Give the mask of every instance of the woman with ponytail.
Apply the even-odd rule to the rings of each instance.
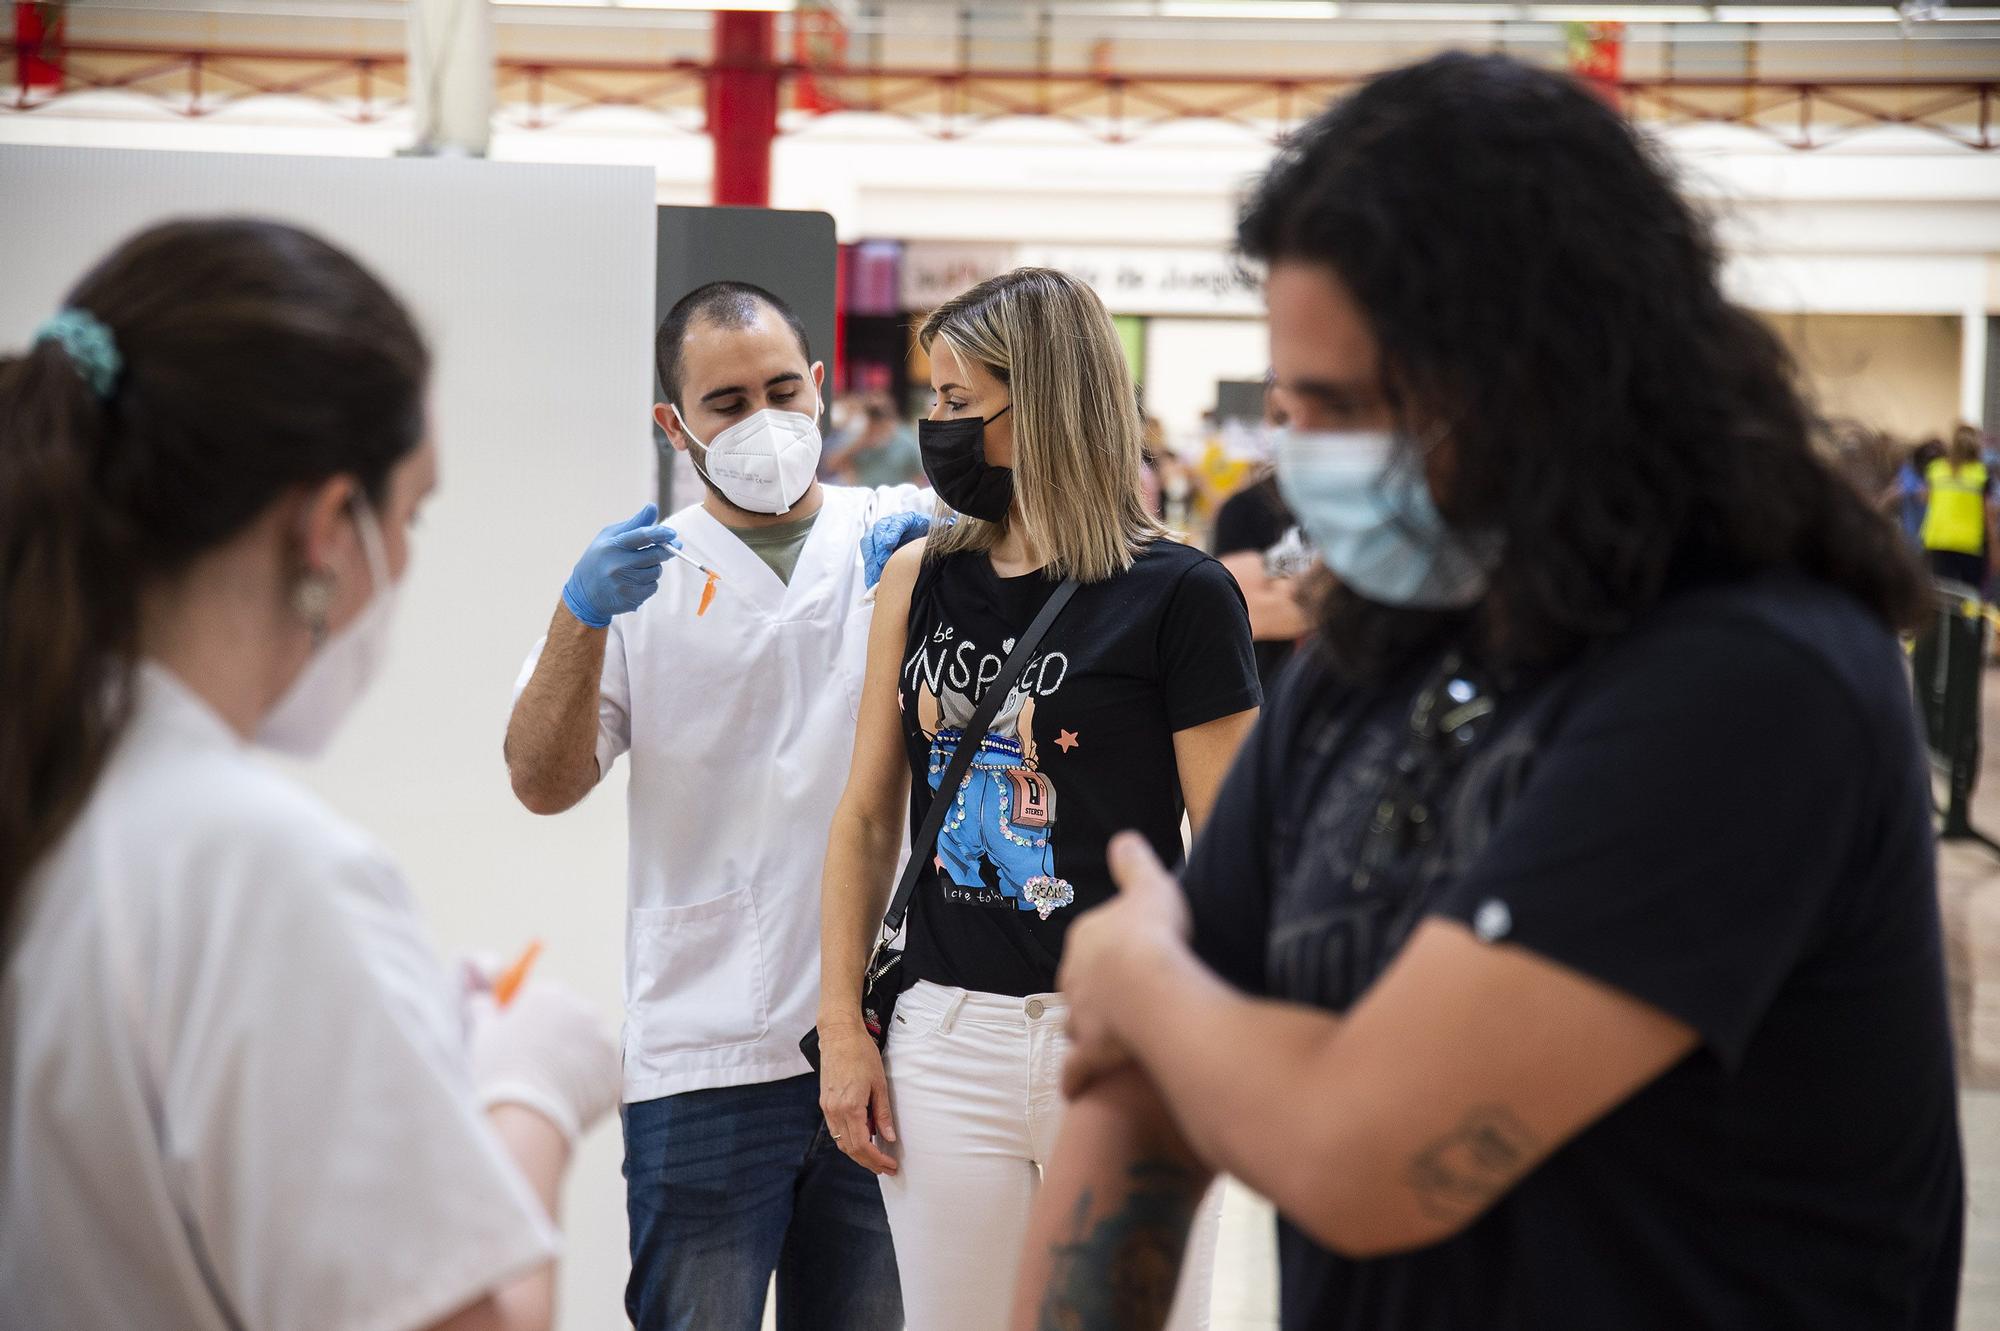
[[[436,480],[423,403],[430,361],[419,332],[396,298],[352,258],[308,233],[276,223],[230,220],[161,224],[129,240],[84,277],[23,353],[0,363],[0,1152],[0,1326],[307,1328],[547,1327],[552,1317],[553,1199],[575,1135],[616,1101],[616,1055],[597,1020],[565,990],[531,983],[502,1012],[476,982],[454,986],[430,949],[399,873],[367,839],[252,755],[257,743],[309,758],[325,744],[378,665],[415,514]]]

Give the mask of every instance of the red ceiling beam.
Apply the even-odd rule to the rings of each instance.
[[[679,125],[703,109],[717,136],[717,201],[768,199],[770,141],[779,132],[778,111],[786,82],[811,76],[847,111],[897,115],[947,139],[1011,115],[1047,116],[1082,123],[1096,136],[1116,143],[1177,120],[1221,120],[1261,133],[1273,122],[1282,130],[1326,100],[1366,80],[1364,74],[1319,77],[1209,72],[863,67],[828,69],[775,60],[775,29],[768,14],[718,15],[716,58],[712,61],[500,60],[502,96],[527,109],[521,126],[539,129],[590,107],[626,106],[650,110]],[[1642,121],[1736,125],[1800,150],[1825,147],[1876,127],[1913,127],[1977,151],[2000,150],[1992,112],[2000,80],[1675,78],[1619,80],[1608,88]],[[147,95],[184,115],[199,116],[230,100],[289,93],[343,100],[325,88],[351,73],[364,91],[359,112],[343,111],[352,120],[380,119],[373,80],[402,66],[400,53],[173,47],[94,43],[67,45],[62,89],[17,85],[0,109],[29,112],[85,91],[119,89]],[[1797,112],[1783,127],[1765,118],[1781,107]],[[256,71],[256,65],[292,66],[282,79]],[[1266,99],[1280,109],[1269,119],[1250,114]],[[643,80],[634,87],[601,86],[610,77]],[[35,54],[16,40],[16,69]],[[144,86],[172,78],[180,80],[171,92]],[[1871,98],[1904,93],[1895,104],[1871,104]],[[213,85],[223,73],[231,87]]]

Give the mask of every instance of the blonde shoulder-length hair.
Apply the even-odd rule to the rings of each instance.
[[[920,329],[919,340],[927,354],[941,341],[963,362],[976,362],[1010,388],[1015,489],[1022,535],[1047,558],[1050,573],[1086,582],[1104,580],[1126,570],[1143,547],[1170,534],[1145,507],[1141,485],[1142,427],[1134,385],[1113,320],[1090,287],[1066,273],[1043,268],[1020,268],[986,281],[933,310]],[[928,558],[969,550],[991,550],[1005,526],[959,515],[953,526],[932,528]]]

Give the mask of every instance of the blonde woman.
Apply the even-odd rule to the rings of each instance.
[[[823,898],[822,1108],[841,1149],[881,1177],[910,1326],[918,1331],[974,1331],[1003,1324],[1031,1204],[1061,1120],[1065,1006],[1053,984],[1069,922],[1113,893],[1105,845],[1117,830],[1137,828],[1167,860],[1178,859],[1183,812],[1199,829],[1260,701],[1248,614],[1232,577],[1213,559],[1168,537],[1141,497],[1141,424],[1118,336],[1103,306],[1085,284],[1056,271],[1024,268],[984,283],[933,312],[921,330],[937,397],[919,435],[927,476],[958,519],[890,560],[878,595],[852,769],[831,833]],[[900,999],[881,1055],[861,1018],[862,975],[888,898],[905,829],[920,827],[970,716],[1020,636],[1064,577],[1080,583],[998,712],[946,819],[910,908]],[[1182,1302],[1205,1314],[1206,1271]]]

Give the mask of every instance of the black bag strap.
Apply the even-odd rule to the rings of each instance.
[[[1076,579],[1068,578],[1058,585],[1024,633],[1018,639],[997,677],[989,686],[966,726],[921,827],[910,843],[910,855],[883,921],[881,939],[892,939],[901,929],[923,867],[932,855],[943,822],[993,720],[1019,680],[1038,645],[1078,587]]]

